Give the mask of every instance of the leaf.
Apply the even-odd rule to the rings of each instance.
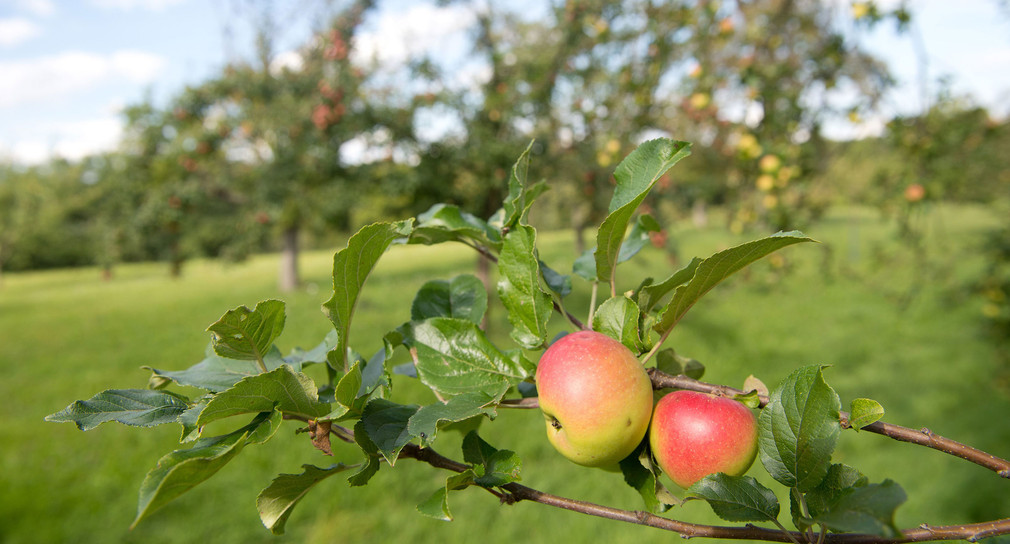
[[[295,371],[289,366],[283,365],[276,370],[243,379],[230,389],[216,395],[207,405],[199,416],[198,425],[202,426],[216,420],[240,414],[270,411],[276,409],[284,413],[300,415],[312,419],[325,415],[330,411],[329,405],[318,400],[316,384],[306,375]]]
[[[697,380],[703,376],[705,369],[704,365],[697,360],[677,354],[672,348],[666,348],[656,353],[657,369],[667,374],[674,375],[682,374],[689,377]]]
[[[567,275],[562,275],[551,268],[542,261],[538,261],[541,273],[548,288],[555,293],[561,298],[568,296],[572,290],[572,286],[571,277]]]
[[[797,231],[785,233],[781,232],[765,238],[743,244],[717,253],[699,262],[692,277],[688,282],[677,287],[669,304],[661,312],[660,321],[655,325],[655,330],[663,335],[673,328],[693,305],[707,292],[734,273],[755,261],[777,250],[797,243],[814,241]]]
[[[360,420],[360,428],[390,465],[394,465],[399,453],[412,437],[407,427],[410,419],[419,409],[417,405],[401,405],[385,399],[377,398],[371,400],[365,407]],[[355,431],[357,436],[359,426],[356,424]]]
[[[326,363],[328,354],[338,343],[338,333],[334,330],[328,333],[322,342],[313,348],[307,351],[300,348],[295,348],[288,356],[284,357],[283,362],[290,365],[298,370],[305,365]]]
[[[751,373],[744,381],[742,389],[744,391],[753,391],[760,395],[768,396],[770,392],[766,385],[758,378]]]
[[[438,428],[444,423],[460,422],[473,417],[482,415],[494,418],[497,413],[495,404],[497,400],[494,396],[479,391],[458,395],[450,399],[445,403],[438,403],[422,407],[411,417],[408,423],[408,431],[410,435],[421,438],[423,445],[433,443]]]
[[[458,206],[439,203],[433,206],[429,210],[417,216],[417,224],[410,234],[408,243],[430,245],[452,241],[458,241],[463,242],[472,241],[480,245],[495,249],[501,248],[501,238],[500,231],[491,227],[488,223],[473,215],[460,210]]]
[[[608,213],[597,233],[597,248],[594,253],[594,259],[596,266],[596,277],[602,282],[611,282],[619,259],[621,248],[629,222],[635,211],[661,176],[675,164],[690,154],[690,144],[668,139],[657,139],[643,143],[624,159],[615,170],[616,189],[609,206]]]
[[[362,420],[358,420],[354,427],[354,434],[355,442],[361,449],[365,457],[365,461],[360,467],[358,471],[351,475],[348,479],[349,484],[353,487],[366,485],[371,478],[377,473],[380,467],[380,453],[377,446],[368,435]]]
[[[717,516],[726,521],[737,522],[762,521],[773,521],[777,519],[780,509],[776,494],[749,476],[732,476],[722,473],[707,475],[686,490],[691,498],[700,498],[707,501]]]
[[[508,185],[509,193],[503,204],[504,215],[503,227],[510,230],[517,226],[525,223],[527,212],[537,196],[547,189],[545,184],[539,183],[530,187],[527,180],[527,176],[529,161],[529,155],[534,143],[531,141],[512,167]]]
[[[499,278],[497,288],[499,296],[508,313],[508,318],[513,327],[512,338],[525,348],[532,349],[542,347],[547,336],[547,323],[553,311],[553,303],[549,294],[543,291],[540,282],[540,269],[536,254],[536,231],[532,227],[517,225],[505,238],[498,263]]]
[[[770,396],[770,401],[759,416],[759,451],[762,464],[777,481],[788,487],[797,487],[803,493],[815,488],[824,479],[830,464],[830,458],[840,433],[839,413],[840,399],[833,389],[823,381],[822,367],[815,365],[800,368],[790,374]]]
[[[520,480],[521,460],[515,452],[508,450],[498,450],[478,436],[477,431],[470,431],[464,438],[462,446],[465,461],[473,465],[474,483],[483,487],[499,487]]]
[[[442,280],[437,280],[426,282],[416,294],[411,307],[411,321],[421,321],[433,317],[448,317],[468,320],[480,324],[487,309],[487,292],[482,281],[475,276],[467,274],[457,276],[448,281]]]
[[[668,492],[659,480],[659,471],[653,464],[650,452],[646,446],[647,442],[644,442],[630,455],[618,463],[627,484],[638,491],[649,511],[653,513],[664,513],[679,501]]]
[[[412,231],[412,220],[390,223],[376,223],[362,228],[348,240],[347,246],[335,254],[333,268],[333,296],[323,304],[323,311],[332,322],[338,335],[337,345],[330,353],[328,364],[337,371],[347,371],[347,359],[348,337],[352,317],[360,291],[368,276],[382,255],[394,241],[407,237]]]
[[[213,392],[223,391],[233,386],[241,379],[259,374],[261,370],[256,362],[245,360],[237,360],[223,357],[214,352],[213,343],[207,345],[205,358],[199,363],[185,370],[177,371],[169,371],[156,369],[149,367],[143,367],[152,371],[153,376],[170,379],[180,385],[196,387]],[[276,347],[272,347],[267,353],[263,361],[268,370],[273,370],[284,364],[288,364]],[[301,370],[301,363],[297,361],[289,365],[297,371]]]
[[[483,392],[499,400],[506,390],[529,376],[529,372],[521,363],[508,357],[497,348],[473,322],[447,318],[433,318],[423,322],[410,324],[407,329],[407,343],[417,354],[417,373],[420,380],[441,395],[450,396],[473,392]]]
[[[869,483],[867,477],[854,468],[843,464],[832,464],[825,477],[819,485],[805,494],[805,499],[810,515],[815,517],[827,511],[833,503],[845,492],[851,488],[864,486]]]
[[[851,401],[850,408],[849,423],[852,429],[857,431],[862,428],[881,419],[885,413],[884,409],[877,401],[866,398],[858,398]]]
[[[876,535],[888,538],[901,538],[901,532],[894,523],[895,510],[906,501],[907,496],[901,486],[891,480],[887,479],[881,483],[849,488],[823,513],[816,517],[816,523],[822,523],[832,530],[842,532],[850,532]]]
[[[177,420],[183,427],[182,434],[180,438],[181,443],[194,441],[200,437],[202,429],[197,423],[199,416],[210,400],[206,397],[201,399],[193,406],[180,414]]]
[[[233,359],[262,361],[273,344],[274,340],[282,333],[285,321],[285,304],[278,300],[266,300],[257,304],[253,311],[244,305],[227,312],[216,322],[206,329],[211,332],[214,351],[220,356]]]
[[[473,478],[473,471],[467,470],[461,473],[451,475],[447,477],[445,486],[439,489],[428,498],[417,506],[418,512],[428,517],[443,521],[452,521],[453,517],[448,506],[448,495],[449,491],[462,489],[471,485]]]
[[[620,251],[617,260],[618,263],[628,261],[643,249],[651,240],[649,234],[651,232],[659,232],[661,227],[651,215],[644,214],[639,216],[621,245]]]
[[[638,306],[623,294],[609,299],[599,306],[594,315],[592,329],[618,340],[635,353],[640,353],[644,350],[639,331],[639,322],[640,314]]]
[[[584,251],[574,262],[572,270],[574,274],[588,281],[597,281],[596,263],[594,255],[595,253],[595,248]]]
[[[301,474],[280,474],[258,495],[256,503],[262,523],[275,535],[280,535],[284,533],[285,524],[294,508],[303,497],[319,482],[335,474],[343,472],[354,467],[341,464],[336,464],[326,468],[321,468],[305,463],[304,470]]]
[[[636,299],[643,313],[648,313],[655,307],[664,296],[676,288],[690,281],[702,260],[696,256],[686,267],[676,272],[666,279],[657,284],[652,284],[651,280],[639,288],[636,294]]]
[[[149,472],[141,485],[137,516],[131,526],[135,528],[138,523],[163,506],[212,476],[239,453],[245,446],[261,444],[270,439],[279,427],[282,420],[280,412],[265,412],[257,415],[250,424],[226,435],[199,439],[192,448],[174,451],[162,457],[154,469]]]
[[[168,423],[174,423],[190,407],[187,398],[169,392],[146,389],[120,389],[118,390],[107,390],[97,394],[88,400],[78,400],[58,412],[46,416],[44,421],[55,422],[74,422],[81,431],[90,430],[105,422],[113,421],[132,426],[148,427]]]

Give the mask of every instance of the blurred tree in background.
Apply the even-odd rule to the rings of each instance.
[[[440,3],[438,9],[465,15],[467,45],[459,51],[410,49],[402,65],[392,66],[358,46],[375,1],[307,4],[302,11],[314,14],[313,33],[294,51],[277,51],[287,19],[272,2],[241,3],[238,17],[251,22],[256,47],[251,58],[237,58],[212,77],[179,93],[162,106],[147,99],[124,110],[125,134],[118,150],[71,163],[57,160],[43,166],[0,165],[0,268],[7,270],[98,264],[109,276],[116,262],[160,259],[178,274],[185,259],[196,256],[238,259],[257,251],[281,250],[280,287],[290,289],[298,284],[298,246],[383,218],[421,213],[437,202],[447,202],[486,218],[494,214],[516,155],[534,140],[532,152],[551,191],[540,200],[534,219],[545,228],[574,227],[580,251],[584,226],[598,221],[608,202],[614,166],[639,142],[661,134],[694,142],[694,156],[670,179],[662,179],[645,209],[669,220],[690,215],[702,223],[710,207],[723,208],[730,228],[790,229],[814,222],[835,199],[882,205],[900,198],[906,186],[922,186],[923,198],[987,202],[1006,192],[1007,123],[961,100],[945,99],[920,116],[894,119],[882,138],[850,143],[831,142],[824,134],[827,124],[872,114],[891,83],[887,67],[859,46],[858,33],[889,21],[904,29],[912,16],[902,5],[886,11],[872,3],[856,2],[844,9],[813,0],[678,0],[673,2],[577,0],[546,1],[523,13],[489,2],[458,0]]]

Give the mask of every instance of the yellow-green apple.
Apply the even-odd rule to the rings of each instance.
[[[580,465],[602,467],[611,466],[630,454],[642,441],[647,431],[652,413],[653,399],[651,382],[643,366],[631,351],[615,339],[595,331],[581,331],[564,336],[549,347],[540,358],[535,377],[541,409],[545,416],[548,439],[563,456]]]
[[[674,483],[686,489],[706,475],[722,472],[734,476],[742,475],[751,465],[757,453],[758,441],[757,419],[748,407],[734,399],[697,392],[680,390],[664,395],[656,405],[650,426],[649,439],[652,453],[660,467]]]

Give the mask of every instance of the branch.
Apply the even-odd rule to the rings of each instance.
[[[737,527],[705,525],[680,521],[655,515],[644,511],[625,510],[588,502],[571,499],[547,493],[516,483],[509,483],[500,488],[508,493],[498,495],[503,503],[512,504],[522,501],[528,501],[597,517],[656,528],[677,533],[686,538],[699,537],[778,542],[808,542],[807,537],[803,533],[758,527],[750,524]],[[890,539],[873,535],[857,534],[828,534],[821,537],[824,544],[866,544],[912,542],[964,539],[974,542],[980,539],[1010,533],[1010,518],[980,523],[932,527],[927,525],[905,530],[901,539]],[[411,458],[428,464],[434,467],[462,473],[472,467],[446,457],[430,448],[409,444],[400,453],[400,458]]]
[[[918,430],[878,421],[861,428],[863,430],[886,436],[895,440],[920,445],[943,452],[976,464],[993,471],[1003,478],[1010,478],[1010,462],[978,449],[935,434],[927,428]],[[746,392],[735,388],[703,382],[682,375],[672,376],[651,367],[648,372],[652,380],[654,389],[677,388],[731,397]],[[848,412],[840,412],[840,423],[843,428],[851,428]],[[766,395],[760,395],[760,406],[763,407],[770,401]]]

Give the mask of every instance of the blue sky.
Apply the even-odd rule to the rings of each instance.
[[[236,16],[236,7],[249,4],[235,0],[0,0],[0,158],[35,163],[56,154],[73,159],[117,145],[122,125],[121,107],[141,101],[148,93],[160,102],[184,88],[213,75],[233,54],[247,54],[251,42],[246,22]],[[929,78],[950,74],[956,91],[968,93],[1001,116],[1010,115],[1010,13],[1000,10],[997,0],[911,0],[928,56]],[[380,8],[368,20],[361,47],[392,63],[402,59],[412,47],[447,49],[459,45],[450,36],[468,22],[461,9],[433,7],[430,2],[403,0],[379,1]],[[922,106],[916,85],[918,64],[911,40],[884,29],[858,39],[887,60],[900,80],[906,83],[888,98],[888,112],[913,112]],[[278,17],[294,24],[280,35],[279,51],[296,46],[312,23],[312,14],[301,9],[305,2],[278,2]],[[839,134],[862,134],[878,130],[885,118],[869,119],[863,128],[837,127]],[[847,0],[826,0],[841,9],[847,9]],[[884,6],[897,0],[877,0]]]

